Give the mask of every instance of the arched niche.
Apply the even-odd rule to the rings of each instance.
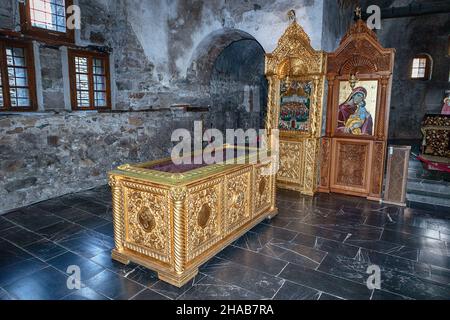
[[[187,72],[187,82],[201,86],[201,90],[208,93],[210,97],[211,112],[216,115],[216,121],[221,129],[234,128],[241,128],[245,130],[252,128],[258,129],[263,128],[267,102],[267,81],[264,74],[265,60],[265,51],[259,42],[251,35],[241,30],[225,28],[212,32],[203,39],[195,50],[190,62]]]
[[[191,58],[187,72],[187,81],[193,81],[200,82],[200,84],[205,85],[209,84],[210,78],[214,63],[223,50],[234,42],[242,40],[256,40],[253,36],[248,33],[238,29],[224,28],[212,32],[203,39],[196,48]]]

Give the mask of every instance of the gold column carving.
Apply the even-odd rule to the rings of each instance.
[[[112,190],[113,214],[114,236],[115,246],[117,251],[123,251],[124,231],[124,221],[122,204],[121,199],[122,201],[122,192],[120,184],[120,179],[114,176],[110,176],[109,180],[109,184]]]
[[[170,189],[170,196],[173,203],[173,210],[174,232],[175,241],[174,242],[174,249],[175,265],[174,265],[176,273],[181,275],[184,271],[185,267],[185,246],[186,242],[185,240],[186,236],[185,231],[185,201],[187,190],[185,187],[178,187]]]

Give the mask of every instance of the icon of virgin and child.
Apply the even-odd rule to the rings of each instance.
[[[373,121],[372,116],[366,107],[367,90],[363,87],[357,87],[352,90],[346,101],[339,105],[338,122],[336,132],[358,135],[372,135],[373,125]]]

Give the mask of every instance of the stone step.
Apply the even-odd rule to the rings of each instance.
[[[430,205],[445,207],[446,207],[450,208],[450,199],[449,199],[427,195],[421,195],[413,193],[407,193],[406,197],[408,201],[413,202],[422,203]]]
[[[407,198],[408,202],[412,203],[428,205],[444,208],[450,208],[450,175],[441,172],[426,170],[420,161],[416,160],[415,155],[412,155],[409,164],[408,169]]]
[[[408,179],[418,179],[434,181],[443,181],[450,182],[450,174],[442,172],[436,171],[430,171],[422,169],[423,170],[408,169]]]
[[[438,199],[442,199],[445,203],[448,199],[450,202],[450,183],[443,181],[438,181],[419,179],[408,179],[407,189],[407,193],[411,195],[415,195],[423,197],[434,197],[428,200],[438,201]]]
[[[415,178],[408,178],[408,187],[412,187],[416,189],[431,190],[433,191],[437,189],[445,193],[450,193],[450,183],[449,181],[439,180],[434,180]]]
[[[411,188],[407,188],[407,193],[412,194],[426,196],[430,196],[443,199],[450,199],[450,194],[443,193],[437,192],[433,190],[423,190]]]

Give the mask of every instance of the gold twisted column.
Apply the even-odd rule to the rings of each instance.
[[[115,248],[112,252],[112,258],[124,264],[129,264],[130,262],[128,258],[124,255],[122,253],[124,249],[123,243],[124,241],[124,216],[122,200],[122,194],[121,190],[120,179],[114,176],[110,176],[109,180],[109,184],[112,190],[113,216],[114,236]]]
[[[185,249],[186,245],[185,224],[185,200],[187,192],[185,186],[180,188],[175,188],[171,189],[170,195],[173,202],[173,210],[174,232],[174,250],[175,270],[178,275],[184,274],[185,268]]]
[[[270,194],[271,199],[271,203],[270,212],[272,212],[268,215],[268,219],[271,219],[275,217],[278,213],[278,209],[276,206],[276,176],[274,173],[274,175],[270,177],[271,184],[271,196]]]
[[[110,177],[109,184],[112,190],[113,214],[114,238],[116,250],[121,251],[123,250],[123,225],[124,221],[123,217],[122,204],[120,181],[117,177]]]

